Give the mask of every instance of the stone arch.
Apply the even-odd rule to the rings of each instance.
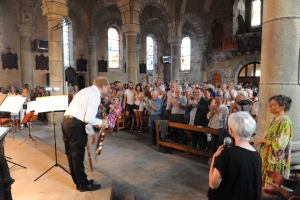
[[[81,5],[80,5],[74,1],[68,1],[70,2],[68,6],[69,6],[70,10],[69,13],[70,11],[75,13],[76,13],[76,14],[82,22],[84,26],[84,30],[87,34],[88,33],[89,23],[89,17],[85,10],[83,9]]]
[[[187,22],[189,22],[195,28],[197,36],[199,37],[203,37],[205,36],[205,32],[204,25],[202,21],[196,14],[192,13],[186,13],[183,18],[180,20],[179,27],[183,27],[183,25]],[[177,36],[181,36],[182,34],[182,28],[179,33],[181,33]]]
[[[37,12],[37,10],[41,9],[42,4],[37,0],[27,0],[26,3],[27,4],[23,4],[18,1],[10,0],[8,0],[9,3],[12,7],[15,12],[17,19],[19,23],[26,23],[25,18],[26,17],[24,16],[29,17],[29,23],[34,24],[35,16]],[[23,15],[23,12],[30,13],[31,13],[31,15]]]
[[[120,27],[122,26],[121,15],[119,12],[111,11],[107,11],[106,13],[99,18],[99,24],[100,24],[106,21],[117,21],[117,23]]]
[[[249,63],[256,62],[261,62],[261,58],[260,55],[256,55],[258,56],[253,56],[245,58],[238,63],[233,69],[232,72],[231,77],[233,77],[235,83],[237,83],[238,75],[239,72],[243,66]]]
[[[145,10],[146,6],[150,5],[154,6],[160,10],[166,20],[167,24],[166,25],[168,26],[169,30],[169,36],[174,35],[174,32],[171,27],[173,27],[175,23],[172,19],[174,19],[174,15],[172,13],[170,8],[167,3],[162,2],[164,1],[158,0],[145,0],[140,6],[140,12],[142,15],[144,8]]]
[[[163,14],[160,10],[155,9],[155,7],[153,6],[148,5],[143,11],[140,16],[140,25],[142,26],[150,21],[154,19],[158,19],[161,20],[167,27],[168,23],[167,20]],[[151,12],[150,12],[147,10],[148,8],[151,9]],[[151,7],[154,7],[152,10]]]

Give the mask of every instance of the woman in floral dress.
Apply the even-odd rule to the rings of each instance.
[[[108,123],[108,128],[114,128],[115,125],[117,120],[117,115],[121,114],[122,110],[122,107],[120,103],[119,104],[119,99],[120,98],[116,97],[114,99],[114,104],[112,104],[108,107],[110,107],[110,111],[107,117]]]
[[[270,106],[269,104],[270,112],[275,115],[269,126],[266,130],[265,137],[261,139],[257,139],[256,145],[262,144],[261,148],[262,168],[262,186],[264,187],[268,186],[272,179],[266,175],[266,170],[271,170],[276,171],[283,175],[285,178],[289,178],[290,171],[291,155],[291,147],[293,134],[292,127],[292,123],[289,117],[285,115],[285,111],[289,111],[292,100],[290,98],[283,95],[275,95],[269,99]]]

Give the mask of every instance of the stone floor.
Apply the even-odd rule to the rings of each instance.
[[[97,199],[110,199],[117,200],[121,199],[154,200],[169,200],[193,199],[202,200],[207,199],[206,196],[208,185],[208,174],[209,168],[206,159],[201,159],[183,152],[174,150],[172,154],[166,154],[159,152],[152,146],[148,146],[150,139],[150,135],[145,131],[141,133],[132,132],[125,130],[118,133],[114,132],[113,135],[106,134],[103,147],[102,154],[95,158],[94,150],[95,146],[91,144],[91,151],[93,160],[94,172],[89,171],[87,159],[85,161],[88,177],[96,180],[102,184],[102,189],[96,192],[87,192],[81,193],[75,190],[75,186],[72,182],[71,177],[59,167],[55,167],[48,172],[41,178],[35,182],[33,180],[53,165],[55,162],[54,150],[48,146],[54,147],[54,129],[37,120],[33,125],[31,132],[32,136],[37,142],[36,146],[30,139],[19,145],[28,135],[28,127],[14,134],[14,141],[12,132],[9,132],[6,140],[5,147],[6,155],[12,157],[13,161],[26,166],[27,170],[15,165],[10,171],[12,176],[16,181],[12,186],[13,196],[15,200],[22,199],[53,199],[76,199]],[[60,152],[64,152],[64,146],[61,134],[60,125],[56,125],[55,129],[58,153],[58,163],[64,166],[68,169],[65,155]],[[37,158],[37,155],[42,155],[49,160]],[[32,174],[27,175],[27,172],[33,170]],[[48,188],[52,188],[45,191],[41,188]],[[93,194],[103,191],[103,194]],[[28,151],[26,146],[31,147]],[[38,193],[32,192],[38,190]]]

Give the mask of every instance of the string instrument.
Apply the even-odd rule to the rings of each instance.
[[[100,128],[98,140],[96,144],[95,150],[96,156],[101,154],[102,150],[102,145],[104,140],[105,134],[105,126],[100,126]],[[102,119],[106,119],[106,112],[102,112]]]
[[[90,169],[93,173],[93,166],[91,156],[89,142],[89,140],[86,145],[87,152],[89,164],[90,165]]]

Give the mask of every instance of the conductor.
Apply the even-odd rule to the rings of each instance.
[[[107,126],[107,119],[102,119],[96,118],[97,111],[99,106],[101,102],[101,96],[105,95],[110,89],[110,85],[108,79],[104,77],[99,76],[94,80],[93,85],[83,89],[77,93],[64,114],[64,119],[62,125],[63,138],[65,145],[65,149],[67,156],[70,170],[73,181],[76,185],[76,189],[81,192],[88,191],[93,191],[101,188],[101,184],[96,184],[93,179],[88,180],[85,171],[84,165],[85,147],[87,143],[87,133],[85,130],[86,124],[102,126],[103,125]],[[94,143],[96,138],[92,134],[89,142]]]

